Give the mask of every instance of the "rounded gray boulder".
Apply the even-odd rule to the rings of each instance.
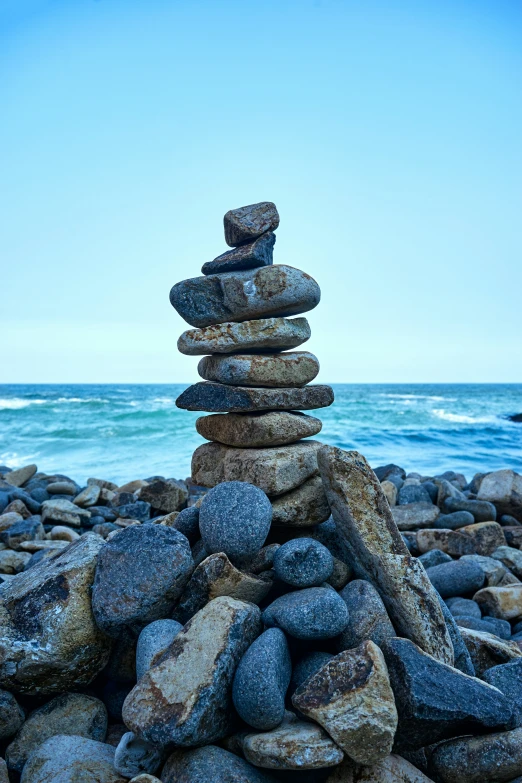
[[[295,587],[308,587],[317,586],[328,580],[333,571],[334,565],[333,557],[329,550],[322,544],[310,538],[299,538],[288,541],[279,548],[274,557],[274,568],[276,576],[281,580]]]
[[[280,628],[292,636],[299,639],[321,639],[332,638],[341,634],[348,624],[349,616],[346,604],[340,596],[332,588],[318,587],[312,587],[286,594],[278,598],[266,608],[262,615],[262,619],[266,626]]]

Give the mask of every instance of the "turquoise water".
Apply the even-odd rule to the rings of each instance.
[[[185,385],[6,385],[0,386],[0,463],[13,467],[35,461],[42,471],[66,473],[82,484],[91,475],[120,482],[156,474],[184,478],[190,474],[190,458],[193,451],[203,441],[196,433],[194,423],[198,414],[178,410],[173,403]],[[333,445],[361,451],[373,466],[393,461],[410,470],[433,474],[449,469],[461,471],[470,478],[475,472],[509,467],[522,472],[522,425],[509,422],[504,416],[522,411],[522,384],[500,385],[362,385],[338,384],[334,386],[336,400],[332,407],[316,411],[324,425],[319,440]]]

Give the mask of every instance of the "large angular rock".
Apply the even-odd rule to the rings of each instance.
[[[175,750],[169,757],[162,771],[162,783],[277,783],[272,775],[253,766],[238,756],[220,747],[209,745],[193,750]]]
[[[209,381],[197,383],[187,388],[176,400],[177,407],[188,410],[229,413],[238,413],[257,412],[271,410],[301,410],[316,409],[330,406],[334,400],[333,390],[329,386],[317,384],[300,388],[235,387]]]
[[[522,617],[522,584],[503,587],[486,587],[480,590],[472,597],[481,608],[484,615],[509,621],[517,620]]]
[[[377,764],[369,766],[356,765],[351,759],[346,759],[332,771],[325,783],[434,783],[412,764],[402,757],[392,754]]]
[[[223,219],[226,243],[231,247],[235,247],[258,237],[267,232],[276,230],[279,225],[279,215],[274,202],[265,201],[230,210],[225,215]]]
[[[311,276],[302,271],[286,265],[275,265],[248,270],[194,278],[182,281],[173,286],[170,293],[170,302],[180,316],[192,326],[199,328],[230,321],[242,321],[260,318],[277,317],[299,314],[313,309],[320,302],[320,288]]]
[[[244,322],[227,322],[198,329],[187,330],[179,338],[177,344],[178,349],[182,354],[189,355],[227,354],[243,352],[265,352],[290,350],[299,346],[308,340],[312,334],[306,318],[302,317],[291,319],[277,317],[243,321]]]
[[[285,353],[271,354],[254,354],[214,355],[202,357],[198,365],[198,374],[205,380],[230,385],[252,387],[273,387],[280,388],[301,387],[312,381],[317,375],[319,371],[319,362],[313,354],[305,351],[294,351]]]
[[[488,669],[499,664],[503,664],[522,657],[522,652],[515,642],[503,640],[494,635],[487,632],[477,631],[465,628],[460,628],[462,637],[470,654],[477,676],[481,676]]]
[[[310,437],[319,433],[322,427],[322,422],[318,419],[304,413],[281,411],[273,411],[265,413],[239,414],[215,414],[198,418],[196,422],[196,428],[199,434],[206,439],[234,447],[247,448],[258,448],[291,444],[303,438]]]
[[[31,464],[18,469],[7,472],[2,477],[4,481],[14,487],[21,487],[29,481],[33,477],[37,470],[36,464]]]
[[[313,476],[295,489],[272,500],[272,526],[279,527],[314,527],[328,519],[330,515],[330,509],[321,478],[320,476]]]
[[[435,773],[443,783],[517,783],[513,778],[522,774],[522,727],[512,731],[502,732],[479,737],[464,737],[440,744],[435,748],[430,760],[430,765]]]
[[[227,596],[255,604],[259,604],[268,594],[273,583],[271,576],[263,574],[258,576],[240,571],[232,564],[224,552],[220,552],[209,556],[198,565],[187,584],[173,615],[175,619],[184,624],[190,619],[211,600],[220,596]]]
[[[127,628],[138,632],[151,621],[165,617],[181,594],[194,568],[192,556],[188,540],[174,528],[157,525],[135,525],[127,528],[107,542],[99,554],[92,596],[92,607],[98,626],[108,634],[117,637]]]
[[[347,650],[358,646],[366,640],[370,640],[380,647],[388,639],[395,637],[396,633],[390,620],[385,607],[377,591],[369,581],[356,579],[350,582],[340,593],[348,608],[349,621],[347,626],[340,636],[338,646],[340,651]]]
[[[256,239],[224,253],[217,257],[212,261],[204,263],[201,270],[203,275],[216,274],[227,272],[247,269],[270,265],[273,263],[273,250],[276,239],[275,233],[268,231]]]
[[[522,726],[522,705],[520,701],[520,695],[522,691],[522,659],[519,658],[508,663],[499,665],[491,668],[485,671],[482,676],[484,681],[497,688],[510,700],[516,717],[516,723],[517,727]]]
[[[24,783],[78,783],[85,781],[100,783],[125,783],[129,779],[121,776],[114,768],[114,760],[115,750],[112,746],[79,736],[57,735],[47,740],[34,750],[24,768],[21,780]]]
[[[293,695],[292,704],[303,714],[319,723],[346,754],[355,761],[367,765],[374,764],[385,758],[391,751],[397,726],[397,712],[384,658],[379,648],[371,641],[365,641],[357,648],[344,651],[324,665],[318,672],[310,677]]]
[[[79,688],[90,683],[107,662],[110,651],[110,640],[96,625],[91,607],[91,592],[98,553],[105,544],[99,536],[88,533],[72,544],[62,553],[12,578],[9,584],[3,586],[0,601],[0,684],[12,691],[35,695],[59,693],[73,687]]]
[[[124,724],[137,735],[148,742],[164,745],[171,743],[187,747],[208,743],[225,736],[230,727],[232,679],[240,659],[261,630],[260,611],[256,606],[228,597],[217,597],[198,612],[177,636],[162,658],[144,675],[125,700],[123,711]]]
[[[396,638],[386,643],[384,652],[399,717],[398,729],[395,740],[396,748],[417,749],[451,736],[511,728],[513,723],[513,711],[509,700],[498,690],[476,678],[467,676],[459,671],[436,660],[422,651],[409,640]]]
[[[453,649],[437,594],[431,584],[422,565],[410,555],[393,519],[390,509],[377,478],[364,458],[357,451],[347,452],[333,447],[323,446],[319,451],[318,464],[334,519],[349,549],[357,575],[371,581],[379,592],[397,631],[412,640],[427,652],[443,662],[453,664]]]
[[[429,528],[434,524],[440,514],[439,508],[430,502],[416,502],[392,507],[392,516],[399,530],[416,530],[422,528]]]
[[[105,739],[108,718],[106,708],[102,701],[92,696],[74,693],[66,693],[56,697],[43,706],[36,709],[29,716],[6,750],[6,759],[10,769],[21,773],[32,752],[48,739],[57,735],[78,736],[101,742]]]
[[[168,514],[181,509],[187,501],[188,497],[188,491],[186,485],[182,482],[172,479],[165,481],[160,479],[150,483],[139,490],[139,499],[147,503],[159,514]]]
[[[522,475],[518,474],[514,470],[504,469],[487,474],[482,480],[477,496],[478,500],[486,501],[494,504],[499,515],[509,515],[522,522]]]
[[[317,452],[322,447],[318,441],[304,441],[287,446],[259,449],[236,449],[216,443],[206,443],[196,449],[192,458],[192,481],[211,488],[223,482],[248,482],[258,487],[269,496],[279,496],[289,492],[302,484],[308,479],[317,473]]]

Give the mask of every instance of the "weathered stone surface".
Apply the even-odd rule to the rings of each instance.
[[[395,740],[396,748],[417,749],[446,738],[462,734],[512,728],[513,712],[510,702],[501,692],[478,679],[471,677],[429,656],[408,640],[396,638],[388,641],[383,649],[399,717],[398,729]]]
[[[114,757],[114,766],[116,771],[128,778],[143,773],[155,773],[159,768],[165,755],[162,748],[153,746],[137,737],[131,732],[127,732],[122,737],[116,749]]]
[[[420,552],[423,553],[435,548],[453,556],[459,556],[477,553],[474,541],[468,536],[456,531],[440,529],[424,529],[417,532],[417,546]]]
[[[370,580],[378,590],[398,632],[411,639],[427,652],[443,662],[453,664],[453,649],[438,597],[431,584],[422,565],[410,556],[398,530],[377,478],[364,458],[357,452],[347,452],[334,447],[322,446],[318,456],[318,464],[334,519],[349,549],[357,575]]]
[[[23,521],[24,517],[20,514],[14,511],[10,511],[0,515],[0,531],[6,530],[16,523]]]
[[[350,758],[362,764],[374,764],[386,757],[391,752],[398,719],[393,696],[383,655],[379,648],[371,641],[365,641],[357,648],[344,651],[327,663],[293,694],[292,703],[300,712],[319,723]]]
[[[385,607],[377,591],[369,581],[356,579],[349,583],[340,593],[348,608],[349,622],[339,638],[339,650],[345,650],[357,647],[366,640],[370,640],[380,647],[387,639],[395,637],[396,633],[390,620]]]
[[[258,448],[291,444],[303,438],[310,437],[319,433],[322,427],[321,420],[302,413],[282,411],[271,411],[273,412],[246,414],[215,414],[199,418],[196,422],[196,428],[199,434],[208,440],[235,447],[246,448]]]
[[[292,696],[298,688],[299,688],[313,675],[317,672],[327,663],[334,658],[333,654],[327,652],[317,651],[307,653],[295,663],[292,672],[288,695]]]
[[[295,638],[302,639],[323,639],[332,638],[342,633],[348,622],[348,611],[345,603],[335,591],[330,588],[320,587],[312,587],[285,594],[279,597],[268,606],[263,613],[262,619],[267,627],[279,627]]]
[[[178,634],[182,630],[183,625],[175,620],[171,619],[161,619],[153,622],[146,626],[139,635],[136,650],[136,677],[138,680],[149,670],[168,648]]]
[[[471,524],[459,529],[460,533],[467,535],[471,537],[475,545],[476,554],[484,556],[489,556],[499,547],[507,545],[503,529],[497,522],[490,521]]]
[[[313,309],[320,302],[320,288],[311,276],[302,271],[286,265],[274,265],[254,269],[188,279],[176,284],[170,291],[170,302],[180,316],[192,326],[199,328],[231,321],[242,321],[260,318],[277,317],[299,314]]]
[[[210,488],[225,482],[242,482],[254,484],[269,496],[279,496],[291,491],[317,473],[317,453],[322,445],[316,441],[303,441],[288,446],[258,449],[237,449],[216,443],[206,443],[196,449],[192,458],[192,479],[197,483]]]
[[[500,515],[509,515],[522,522],[522,475],[518,474],[514,470],[504,469],[487,474],[482,480],[477,496],[478,500],[486,501],[494,504],[497,510]]]
[[[492,558],[498,560],[507,568],[514,573],[517,578],[522,578],[522,553],[520,550],[507,546],[500,546],[490,554]]]
[[[287,388],[296,387],[300,388],[313,380],[319,372],[319,362],[313,354],[305,351],[294,351],[286,353],[260,354],[212,355],[203,357],[198,364],[198,374],[205,380],[234,386]]]
[[[267,266],[273,264],[273,250],[276,239],[274,232],[268,231],[256,239],[224,253],[217,257],[212,261],[204,263],[201,270],[203,275],[216,274],[227,272]]]
[[[499,664],[503,664],[522,657],[522,653],[516,642],[506,641],[502,640],[490,633],[461,628],[461,634],[471,657],[477,676],[481,676],[488,669]]]
[[[509,621],[516,620],[522,617],[522,584],[503,587],[486,587],[480,590],[473,596],[473,600],[480,606],[485,615]]]
[[[167,615],[180,596],[194,568],[189,542],[176,529],[155,525],[140,525],[126,528],[104,546],[99,554],[92,596],[92,607],[98,626],[108,634],[117,638],[126,627],[139,632],[146,624]]]
[[[162,783],[276,783],[274,777],[263,770],[259,770],[240,757],[220,747],[210,745],[194,750],[176,750],[170,755],[162,772]]]
[[[455,596],[461,596],[466,594],[475,592],[483,586],[484,582],[484,574],[479,565],[471,561],[457,560],[438,565],[427,569],[426,572],[431,582],[442,598],[449,598]]]
[[[96,485],[90,485],[81,490],[74,498],[74,504],[81,508],[87,508],[96,505],[100,498],[101,488]]]
[[[294,319],[276,318],[268,318],[235,322],[227,322],[198,329],[193,329],[185,331],[178,340],[177,347],[182,354],[191,355],[225,354],[260,351],[265,352],[290,350],[299,346],[308,340],[311,335],[310,327],[305,317],[299,317]]]
[[[24,712],[13,695],[7,691],[0,690],[0,742],[11,737],[17,732],[24,721],[25,717]]]
[[[398,491],[396,486],[392,481],[385,481],[381,482],[381,487],[384,494],[391,508],[395,507],[397,502]],[[396,525],[398,522],[396,519]]]
[[[277,628],[269,628],[253,642],[243,656],[235,673],[232,692],[234,705],[241,718],[253,728],[261,730],[271,730],[283,721],[285,710],[285,697],[289,684],[292,670],[290,654],[285,634]]]
[[[478,555],[464,555],[461,559],[466,562],[468,561],[477,563],[482,569],[488,586],[504,586],[504,579],[508,572],[501,562],[490,557]]]
[[[74,693],[66,693],[56,697],[30,714],[18,733],[6,750],[6,758],[9,768],[20,773],[32,752],[48,739],[57,735],[79,736],[100,742],[104,741],[107,729],[107,711],[103,702],[92,696]]]
[[[234,387],[209,381],[197,383],[187,388],[176,400],[177,407],[188,410],[229,413],[243,413],[260,411],[297,410],[317,409],[331,405],[334,399],[333,391],[330,386],[317,384],[299,388]]]
[[[224,552],[219,552],[208,557],[198,565],[187,584],[173,615],[175,619],[184,624],[190,619],[211,600],[220,596],[228,596],[255,604],[259,604],[268,594],[273,582],[271,576],[262,574],[258,576],[240,571],[232,564]]]
[[[322,481],[320,476],[313,476],[295,489],[272,500],[272,526],[293,527],[314,527],[328,519],[330,515],[330,508],[327,500]]]
[[[205,606],[184,628],[176,637],[162,658],[140,680],[124,702],[123,719],[129,729],[146,741],[165,745],[169,743],[187,747],[208,743],[225,736],[229,728],[232,680],[240,658],[261,630],[259,609],[255,606],[229,597],[218,597]]]
[[[100,537],[88,532],[62,553],[12,578],[9,584],[3,587],[0,599],[0,625],[2,629],[2,638],[0,646],[0,683],[11,691],[32,694],[49,694],[62,692],[71,687],[81,687],[88,684],[105,665],[109,657],[110,641],[95,624],[91,606],[91,592],[97,556],[104,543]]]
[[[440,744],[435,748],[430,761],[432,769],[444,783],[517,783],[512,778],[522,774],[522,727],[511,731],[497,733],[479,737],[464,737]]]
[[[18,469],[7,472],[2,477],[4,481],[14,487],[21,487],[29,481],[33,477],[37,470],[37,466],[35,464],[31,464]]]
[[[418,559],[423,565],[427,569],[445,563],[451,562],[452,560],[451,556],[445,553],[438,549],[433,549],[421,555],[419,555]]]
[[[224,216],[225,241],[229,246],[234,247],[249,242],[267,232],[276,230],[279,225],[279,215],[274,202],[265,201],[230,210]]]
[[[334,563],[333,557],[327,548],[319,542],[310,538],[303,537],[288,541],[279,548],[274,557],[274,570],[277,578],[293,586],[299,588],[318,586],[327,581],[332,574]]]
[[[299,721],[290,713],[288,719],[283,722],[281,726],[271,731],[257,734],[248,734],[243,738],[242,747],[246,759],[255,765],[264,768],[294,770],[319,769],[336,765],[342,761],[344,754],[322,728],[316,725]]]
[[[114,768],[114,747],[82,737],[59,735],[50,738],[36,748],[29,758],[24,768],[21,783],[69,783],[79,783],[85,781],[100,783],[125,783],[128,779],[121,776]]]
[[[0,572],[4,574],[15,574],[23,571],[25,567],[31,558],[31,554],[26,552],[19,552],[8,549],[0,552]]]
[[[358,765],[349,759],[345,759],[339,766],[335,768],[327,779],[325,783],[432,783],[434,782],[404,758],[392,754],[375,765],[367,766]]]
[[[41,520],[43,524],[62,524],[74,527],[78,527],[89,521],[91,514],[87,509],[80,508],[73,503],[65,499],[58,499],[46,501],[42,504]]]
[[[502,522],[502,528],[505,538],[506,543],[510,546],[520,549],[522,545],[522,523],[519,523],[515,526],[511,525],[507,525]],[[507,519],[506,517],[502,517],[501,520]]]
[[[516,723],[517,727],[522,726],[522,707],[520,696],[522,689],[522,659],[519,658],[508,663],[496,666],[489,669],[483,673],[482,678],[489,684],[499,689],[509,700],[516,716]]]
[[[17,550],[25,542],[40,540],[44,538],[45,533],[39,517],[35,516],[17,522],[6,529],[0,532],[0,541],[11,549]]]
[[[154,481],[139,489],[139,496],[140,500],[150,504],[151,507],[158,513],[168,514],[175,511],[179,511],[187,501],[188,497],[188,491],[184,482],[178,481],[174,479],[168,479],[167,481],[159,480]]]
[[[490,617],[486,617],[479,619],[472,617],[460,616],[456,616],[455,620],[460,628],[465,628],[490,633],[501,639],[508,640],[511,638],[511,627],[508,621]]]
[[[474,524],[474,517],[470,512],[464,511],[458,511],[448,514],[441,514],[437,518],[433,526],[436,528],[455,530]]]

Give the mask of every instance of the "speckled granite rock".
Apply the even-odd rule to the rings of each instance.
[[[486,587],[476,592],[473,598],[481,608],[484,614],[490,616],[510,621],[519,619],[522,615],[522,584],[520,585],[512,585],[504,587]]]
[[[476,737],[464,737],[440,744],[435,748],[431,758],[431,767],[444,783],[485,783],[489,781],[497,783],[515,783],[512,778],[522,774],[522,729],[518,728],[512,731],[503,732]]]
[[[332,638],[342,633],[348,622],[348,611],[345,603],[333,589],[325,587],[311,587],[282,595],[270,604],[265,610],[262,617],[264,624],[270,627],[279,627],[292,636],[299,639],[325,639]]]
[[[300,317],[289,319],[281,317],[276,317],[236,322],[226,322],[198,329],[187,330],[179,338],[177,344],[178,350],[183,354],[188,355],[227,354],[245,352],[265,352],[290,350],[299,346],[310,338],[311,331],[306,318]]]
[[[162,783],[276,783],[275,779],[264,770],[258,769],[236,755],[220,747],[209,745],[193,750],[175,750],[169,757],[162,772]]]
[[[319,371],[319,362],[313,354],[305,351],[293,351],[284,353],[272,354],[252,354],[214,355],[202,357],[198,365],[198,374],[205,380],[230,385],[252,387],[271,387],[282,388],[301,387],[310,382],[316,377]]]
[[[269,231],[252,241],[237,247],[218,256],[212,261],[204,263],[201,270],[203,275],[216,274],[233,271],[260,267],[273,264],[273,249],[277,238],[273,232]]]
[[[33,751],[24,768],[21,783],[74,783],[81,781],[96,781],[96,783],[125,783],[129,779],[121,776],[114,768],[114,747],[82,737],[58,735],[48,739]]]
[[[330,509],[322,481],[320,476],[312,476],[295,489],[278,497],[272,499],[272,526],[305,528],[303,527],[315,527],[329,518],[330,514]]]
[[[194,411],[200,411],[230,413],[241,413],[265,411],[290,410],[305,410],[322,408],[331,405],[334,399],[333,390],[329,386],[317,384],[299,388],[235,387],[209,381],[197,383],[187,388],[176,400],[177,407]]]
[[[463,639],[470,654],[478,678],[488,669],[499,664],[503,664],[522,657],[522,652],[519,646],[515,642],[502,640],[490,633],[461,628],[460,631]]]
[[[25,718],[24,710],[20,706],[14,696],[9,691],[0,690],[0,741],[6,740],[14,735],[19,730],[23,723]]]
[[[283,544],[274,555],[274,570],[277,578],[295,587],[301,588],[318,586],[327,581],[332,574],[334,565],[333,557],[328,549],[319,542],[310,538],[303,537],[293,539]]]
[[[339,638],[339,650],[345,650],[357,647],[366,640],[370,640],[380,647],[387,639],[395,637],[396,633],[387,613],[384,605],[377,591],[370,582],[363,580],[352,580],[340,593],[348,608],[349,622]]]
[[[267,232],[276,230],[279,225],[279,215],[275,204],[269,201],[265,201],[230,210],[225,215],[223,220],[226,243],[230,246],[234,247],[250,241]]]
[[[364,766],[356,764],[349,759],[345,759],[339,766],[335,768],[327,779],[325,783],[432,783],[434,782],[404,758],[392,754],[377,764],[369,766]]]

